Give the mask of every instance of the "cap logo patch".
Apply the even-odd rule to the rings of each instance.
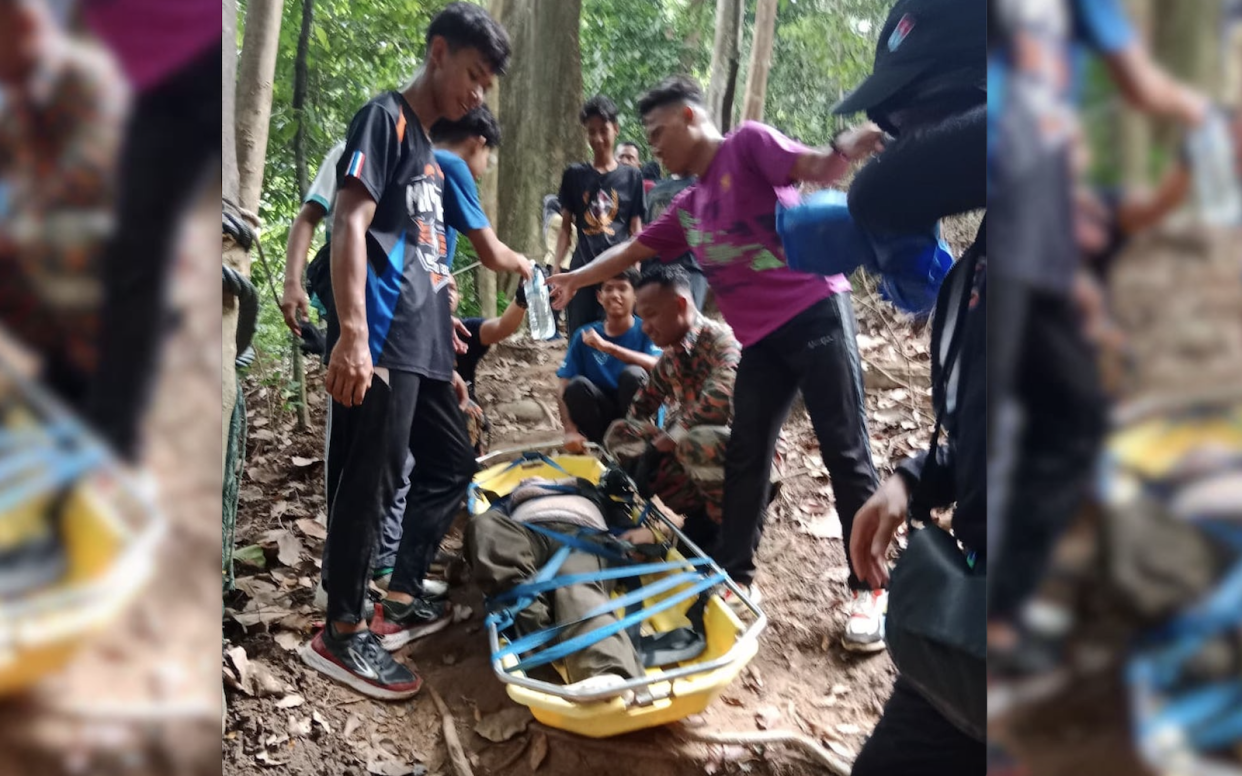
[[[907,12],[899,21],[891,33],[887,43],[888,50],[893,53],[901,45],[915,25],[915,20],[913,16]]]

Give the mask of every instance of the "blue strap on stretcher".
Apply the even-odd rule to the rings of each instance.
[[[554,460],[545,454],[540,452],[530,451],[513,460],[505,469],[493,476],[498,477],[508,472],[534,461],[539,461],[546,464],[568,476],[573,476]],[[484,490],[478,483],[471,481],[468,486],[467,493],[467,507],[471,513],[475,512],[478,494]],[[491,504],[494,508],[497,504]]]
[[[648,607],[602,627],[552,646],[505,670],[509,672],[524,671],[554,662],[635,625],[686,600],[697,596],[726,580],[724,573],[716,573]],[[515,645],[520,645],[523,639],[519,640],[500,650],[494,657],[500,657],[515,652]],[[612,611],[623,599],[606,603],[605,611]],[[541,637],[546,630],[523,638]],[[646,594],[646,588],[634,592],[629,595]]]
[[[495,624],[498,631],[506,629],[513,625],[515,616],[533,603],[536,595],[523,595],[514,604],[506,609],[490,612],[485,619],[485,624],[490,625]],[[543,582],[552,579],[573,550],[569,546],[562,546],[552,557],[532,578],[531,582]]]
[[[47,448],[31,453],[25,453],[0,461],[0,514],[13,509],[34,498],[41,496],[70,483],[103,462],[105,456],[101,450],[89,448],[71,452],[54,448]]]
[[[689,568],[710,565],[711,560],[703,557],[690,560],[643,564],[614,568],[606,568],[599,571],[554,577],[545,581],[524,583],[490,598],[488,603],[503,604],[528,595],[536,595],[563,587],[592,582],[622,579],[668,571],[685,571]]]

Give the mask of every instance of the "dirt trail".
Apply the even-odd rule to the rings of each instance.
[[[449,773],[437,711],[425,692],[409,703],[383,704],[366,700],[304,669],[292,649],[310,637],[316,614],[310,606],[322,540],[322,390],[312,390],[313,431],[298,436],[260,373],[249,380],[250,456],[238,522],[238,546],[266,545],[265,569],[239,566],[239,589],[225,603],[236,613],[225,620],[226,651],[240,648],[271,690],[265,697],[230,690],[228,728],[222,752],[228,774],[259,774],[278,764],[293,774]],[[770,624],[753,664],[702,717],[689,722],[715,731],[753,731],[763,726],[805,732],[848,760],[856,754],[881,712],[894,675],[887,653],[860,657],[845,652],[835,640],[844,625],[847,573],[830,488],[805,412],[798,407],[787,425],[783,467],[789,479],[771,514],[760,556],[760,583]],[[473,731],[478,718],[514,706],[490,671],[478,591],[457,587],[451,597],[474,612],[468,620],[410,646],[398,656],[414,664],[447,701],[477,774],[533,774],[531,750],[540,751],[545,734],[533,727],[508,742],[492,744]],[[601,743],[546,734],[547,760],[535,761],[542,776],[728,774],[741,773],[798,776],[825,772],[781,747],[708,746],[683,740],[671,726]],[[888,374],[869,369],[868,405],[876,461],[883,469],[926,441],[929,407],[925,389],[897,384],[926,385],[926,342],[903,325],[886,323],[866,306],[880,303],[859,299],[863,355]],[[478,380],[480,399],[493,420],[492,449],[559,438],[555,374],[565,343],[533,344],[518,334],[513,344],[498,345],[482,364]],[[457,547],[456,531],[446,544]],[[903,341],[900,353],[890,342]]]

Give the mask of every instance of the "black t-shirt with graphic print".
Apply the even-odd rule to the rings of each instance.
[[[412,108],[398,92],[386,92],[367,103],[352,119],[337,170],[338,190],[351,178],[360,181],[378,204],[366,235],[366,250],[369,267],[365,296],[371,354],[374,366],[415,373],[433,380],[450,381],[455,360],[448,289],[450,270],[445,260],[446,252],[442,202],[443,176],[434,158],[434,149]],[[339,326],[329,325],[329,352],[339,336]]]
[[[606,250],[630,238],[630,223],[633,217],[642,217],[644,210],[644,191],[641,173],[637,168],[621,165],[606,173],[601,173],[588,163],[575,163],[564,170],[558,197],[562,207],[571,211],[578,234],[577,246],[571,261],[571,269],[575,269],[591,262]]]

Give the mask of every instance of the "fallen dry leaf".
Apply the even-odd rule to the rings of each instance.
[[[362,724],[363,720],[357,713],[353,713],[348,717],[344,726],[343,735],[346,739],[350,739]]]
[[[325,733],[331,734],[331,727],[324,716],[317,710],[312,711],[312,721],[323,729]]]
[[[533,718],[527,707],[509,707],[485,716],[475,727],[475,732],[487,740],[498,743],[510,740],[525,730]]]
[[[303,705],[305,702],[305,698],[296,694],[291,694],[284,697],[276,703],[276,708],[281,709],[291,709]]]
[[[293,456],[291,460],[295,467],[303,468],[319,462],[320,458],[308,458],[297,456]]]
[[[828,539],[840,539],[843,535],[843,529],[837,511],[833,508],[828,508],[827,512],[808,521],[799,523],[799,530],[803,533],[817,538]]]
[[[304,549],[300,540],[290,532],[283,531],[277,541],[278,551],[278,560],[283,564],[291,567],[297,565],[301,558]]]
[[[241,690],[248,695],[254,695],[252,672],[249,659],[243,647],[238,646],[225,651],[232,663],[236,673]]]
[[[310,717],[299,718],[292,715],[288,719],[287,729],[290,737],[304,737],[309,736],[311,729],[312,721]]]
[[[295,524],[302,533],[310,538],[321,540],[326,540],[326,528],[313,518],[303,518],[297,520]]]
[[[279,760],[265,751],[261,751],[256,756],[256,760],[262,765],[268,767],[276,767],[285,765],[288,761],[284,760]]]
[[[546,734],[536,731],[531,739],[528,755],[528,762],[532,771],[537,771],[544,761],[548,753],[548,744]]]
[[[278,645],[287,651],[294,651],[301,645],[301,639],[298,634],[288,631],[280,631],[275,634],[274,639]]]
[[[761,730],[768,730],[772,729],[781,717],[781,713],[779,709],[773,706],[769,706],[759,709],[756,713],[756,723]]]

